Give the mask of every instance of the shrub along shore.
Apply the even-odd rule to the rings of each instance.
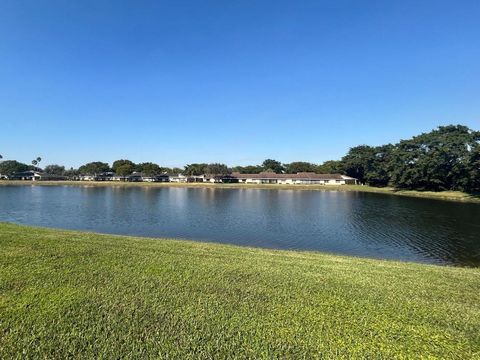
[[[280,251],[176,240],[150,239],[46,229],[0,223],[0,358],[316,358],[450,358],[467,359],[480,357],[480,269],[447,267],[337,256],[313,252]]]
[[[164,183],[156,182],[129,182],[107,181],[9,181],[0,181],[0,185],[16,185],[63,186],[67,185],[72,186],[102,186],[143,187],[165,187],[210,188],[245,189],[303,190],[324,191],[350,191],[374,193],[402,196],[425,198],[452,201],[480,203],[480,195],[470,194],[458,191],[441,191],[437,192],[429,191],[407,190],[398,190],[391,187],[376,187],[364,185],[289,185],[267,184],[242,184],[236,183],[230,184],[214,183],[176,183],[168,182]]]

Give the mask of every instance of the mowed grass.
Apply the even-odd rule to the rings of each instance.
[[[187,241],[137,238],[36,228],[0,223],[0,358],[177,358],[181,359],[268,358],[420,358],[465,359],[480,358],[480,269],[446,267],[346,257],[309,252],[275,251]]]

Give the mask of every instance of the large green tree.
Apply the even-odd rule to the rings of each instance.
[[[442,126],[433,131],[416,136],[411,139],[402,141],[397,145],[392,153],[391,164],[391,183],[397,187],[402,188],[439,191],[444,190],[467,190],[471,181],[472,167],[475,162],[475,152],[480,141],[480,132],[472,130],[462,125]]]
[[[211,163],[206,166],[205,172],[206,174],[217,175],[226,175],[231,174],[231,170],[229,169],[227,165],[219,163]]]
[[[65,170],[64,176],[71,177],[79,175],[79,170],[77,169],[72,168],[74,167],[69,168],[71,169]]]
[[[341,161],[333,160],[328,160],[321,164],[316,167],[315,172],[321,174],[335,174],[339,173],[343,174],[344,172],[343,164]]]
[[[0,174],[10,176],[15,173],[17,172],[21,172],[26,171],[30,169],[30,166],[26,164],[13,160],[5,160],[7,161],[0,162]]]
[[[342,159],[342,167],[346,174],[347,175],[358,179],[360,182],[375,186],[384,186],[388,184],[390,179],[390,175],[391,157],[394,146],[389,144],[376,147],[366,145],[362,145],[351,148],[347,154]]]
[[[294,174],[304,172],[315,172],[315,171],[317,167],[316,165],[308,162],[296,161],[298,162],[293,162],[285,165],[285,172],[290,174]]]
[[[471,149],[471,152],[468,160],[466,181],[465,183],[464,190],[471,193],[475,193],[480,194],[480,143]]]
[[[151,176],[158,175],[162,172],[161,169],[159,165],[151,162],[147,162],[136,165],[137,171],[141,172],[147,176]]]
[[[60,165],[53,164],[45,166],[44,171],[46,173],[52,175],[56,175],[63,176],[65,173],[65,167]]]
[[[284,172],[285,169],[281,162],[271,159],[266,159],[262,164],[263,170],[269,172],[280,173]]]
[[[168,174],[172,174],[176,175],[181,174],[184,170],[180,168],[176,167],[171,168],[167,167],[161,167],[160,169],[162,174],[163,173]]]
[[[101,162],[97,161],[98,162],[91,162],[81,166],[78,170],[80,174],[87,175],[92,175],[99,174],[105,172],[107,172],[111,170],[109,165],[106,163]]]
[[[375,148],[367,145],[360,145],[351,148],[348,152],[342,159],[343,166],[347,175],[353,177],[357,179],[362,183],[366,181],[366,174],[373,169],[372,167],[375,156]]]
[[[236,166],[232,168],[232,171],[244,174],[257,174],[263,171],[264,171],[263,167],[259,165],[249,165],[245,166]]]
[[[364,177],[365,182],[373,186],[385,186],[389,184],[390,180],[390,175],[392,168],[391,162],[393,151],[395,148],[393,145],[390,144],[374,147],[373,156],[366,170]]]
[[[135,163],[129,160],[125,159],[119,159],[121,160],[117,160],[112,163],[112,171],[116,173],[119,171],[117,171],[118,167],[125,165],[128,165],[132,167],[132,172],[134,171],[133,169],[135,169],[136,165]]]
[[[183,171],[183,174],[189,176],[199,176],[203,174],[207,173],[207,168],[208,164],[202,163],[193,163],[195,164],[190,164],[186,165]]]
[[[135,167],[132,165],[127,163],[123,163],[125,164],[116,167],[116,169],[115,174],[121,176],[126,176],[130,175],[135,171]]]

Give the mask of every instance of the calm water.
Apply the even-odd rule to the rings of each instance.
[[[230,189],[148,188],[49,186],[0,186],[0,220],[24,224],[122,234],[156,237],[174,237],[270,248],[316,250],[342,254],[433,263],[475,266],[480,266],[480,205],[350,192],[327,192],[284,190]]]

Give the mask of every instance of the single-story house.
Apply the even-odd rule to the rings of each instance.
[[[97,174],[94,176],[94,180],[97,181],[112,181],[115,174],[112,172],[102,172],[104,173]]]
[[[41,179],[43,174],[37,171],[29,170],[28,171],[18,172],[15,173],[10,176],[9,175],[9,179],[14,180],[27,180],[34,181],[39,180]]]
[[[239,183],[252,184],[297,184],[301,185],[306,184],[335,185],[357,184],[357,179],[347,176],[339,174],[318,174],[310,172],[306,172],[294,174],[280,174],[263,172],[258,174],[250,174],[232,173],[232,177],[238,180]]]
[[[142,176],[142,181],[147,182],[169,182],[169,176],[166,174],[162,174],[158,175],[153,175],[149,176],[145,175]]]
[[[111,178],[111,181],[127,181],[127,177],[129,176],[120,175],[116,174],[113,174]]]
[[[203,182],[218,183],[238,183],[238,179],[235,177],[231,175],[215,174],[205,174],[207,175],[203,175]]]
[[[74,180],[87,181],[94,181],[95,179],[95,175],[86,174],[82,174],[75,177],[74,176]]]
[[[126,180],[129,182],[142,182],[143,180],[143,174],[138,172],[133,172],[132,174],[126,177]]]
[[[64,180],[67,178],[66,177],[58,175],[48,174],[37,171],[32,170],[28,170],[28,171],[19,172],[12,174],[14,175],[9,176],[9,179],[14,180],[22,180],[37,181],[44,180],[42,181],[57,180]]]
[[[191,176],[187,176],[187,182],[192,183],[199,183],[206,182],[206,175],[189,175]]]
[[[185,175],[181,174],[172,174],[168,175],[170,183],[171,182],[179,183],[183,183],[187,182],[187,178]]]
[[[189,182],[189,183],[198,182],[205,182],[205,175],[187,175],[179,174],[177,175],[169,175],[169,181],[172,182],[184,183]]]

